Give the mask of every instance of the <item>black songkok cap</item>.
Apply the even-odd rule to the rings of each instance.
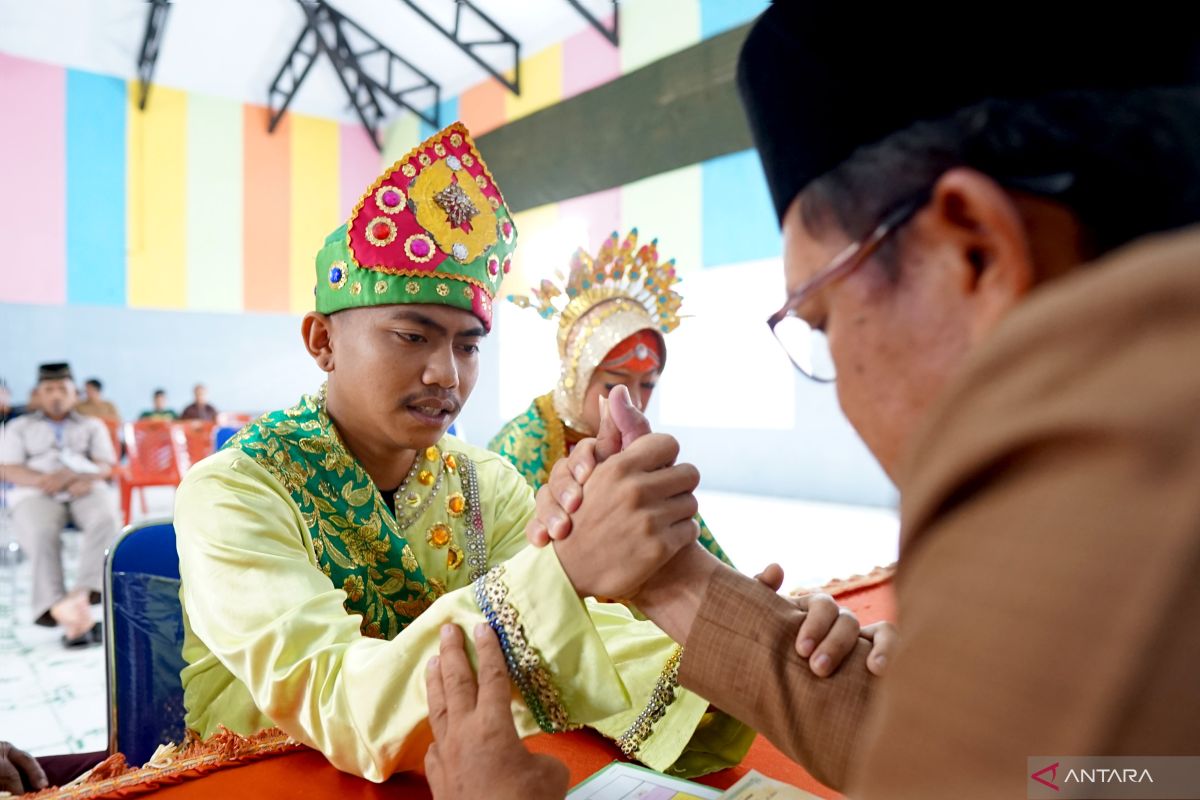
[[[791,202],[810,182],[838,165],[860,147],[875,143],[919,121],[941,118],[989,98],[1023,99],[1069,90],[1121,90],[1194,84],[1200,74],[1200,28],[1178,16],[1135,6],[1093,7],[1071,13],[1050,3],[1023,0],[951,13],[939,3],[856,3],[821,0],[778,0],[756,21],[742,49],[738,67],[739,89],[780,222]]]

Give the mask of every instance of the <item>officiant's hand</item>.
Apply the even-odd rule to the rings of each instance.
[[[841,607],[831,595],[821,592],[784,596],[790,603],[806,615],[796,638],[795,647],[799,657],[807,659],[813,672],[821,677],[831,675],[852,651],[859,637],[870,641],[872,646],[866,662],[868,670],[877,676],[883,675],[891,657],[899,643],[898,629],[891,622],[879,622],[866,626],[861,626],[855,614],[845,607]],[[777,593],[781,587],[784,574],[780,565],[772,563],[754,577]]]
[[[577,510],[583,498],[583,487],[597,465],[628,447],[639,438],[651,432],[648,419],[633,403],[625,386],[617,385],[606,398],[601,398],[602,405],[600,426],[596,437],[580,440],[567,458],[559,460],[553,468],[547,484],[539,491],[537,500],[538,512],[526,528],[527,539],[536,547],[543,547],[552,540],[567,538],[572,526],[570,515]]]
[[[429,661],[426,676],[430,723],[435,740],[425,756],[426,775],[435,800],[473,800],[486,797],[501,800],[562,800],[568,787],[569,772],[563,763],[549,756],[530,753],[520,741],[513,720],[511,708],[512,689],[501,648],[492,628],[480,623],[475,632],[475,645],[478,658],[478,683],[466,655],[462,632],[456,625],[443,626],[439,656]]]
[[[680,448],[675,438],[661,434],[645,434],[621,451],[597,465],[587,484],[583,499],[573,514],[570,536],[552,542],[559,562],[580,597],[631,598],[645,581],[683,548],[696,542],[700,529],[694,518],[698,505],[693,493],[699,483],[699,471],[691,464],[675,464]]]

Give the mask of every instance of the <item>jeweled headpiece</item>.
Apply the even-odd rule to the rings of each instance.
[[[523,308],[533,308],[545,319],[558,319],[558,347],[562,368],[554,395],[555,409],[567,425],[581,432],[590,434],[582,420],[583,400],[593,373],[614,347],[640,331],[652,330],[660,337],[679,326],[682,297],[671,287],[680,282],[673,259],[659,263],[656,240],[637,248],[637,230],[633,229],[622,242],[614,231],[594,258],[581,248],[572,256],[567,276],[556,271],[557,282],[545,280],[527,296],[508,296],[510,301]],[[660,347],[664,364],[666,347]]]
[[[355,307],[409,303],[452,305],[475,314],[489,330],[492,322],[492,301],[503,279],[510,270],[517,232],[498,186],[465,127],[456,122],[410,151],[372,184],[355,207],[348,223],[333,231],[316,257],[316,309],[324,314]]]

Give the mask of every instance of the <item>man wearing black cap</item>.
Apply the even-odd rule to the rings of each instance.
[[[788,300],[769,323],[797,368],[815,380],[834,381],[843,410],[901,490],[902,528],[897,600],[904,641],[878,686],[863,671],[865,642],[832,679],[817,681],[793,647],[800,614],[757,582],[737,575],[697,548],[688,548],[649,579],[632,600],[685,647],[679,681],[760,730],[820,778],[861,798],[1016,797],[1045,783],[1056,756],[1193,755],[1200,751],[1200,580],[1200,369],[1200,96],[1194,27],[1146,31],[1142,15],[1096,16],[1059,26],[1050,12],[1016,2],[977,24],[909,4],[875,8],[866,22],[858,5],[778,2],[757,22],[742,52],[739,82],[783,230]],[[556,499],[592,466],[582,444],[543,488],[532,539],[573,535]]]
[[[8,497],[20,545],[30,557],[33,573],[32,609],[38,624],[63,626],[66,646],[80,646],[99,641],[99,629],[92,624],[88,601],[100,597],[104,551],[118,533],[114,501],[105,483],[116,460],[109,434],[101,420],[80,415],[74,409],[78,397],[69,366],[65,363],[41,364],[35,393],[39,409],[5,425],[0,440],[0,480],[14,485]],[[76,583],[70,594],[65,590],[61,552],[61,534],[69,517],[83,532]]]

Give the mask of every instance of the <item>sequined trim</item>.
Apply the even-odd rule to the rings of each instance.
[[[564,731],[569,727],[568,715],[557,689],[539,654],[528,641],[515,609],[507,600],[507,588],[503,580],[505,572],[504,565],[498,565],[475,581],[475,597],[480,610],[499,638],[512,680],[518,688],[541,730],[548,733]]]
[[[615,742],[626,756],[635,757],[642,746],[652,733],[654,724],[664,716],[668,707],[673,703],[676,697],[675,692],[679,685],[679,670],[683,647],[677,647],[667,661],[652,692],[648,703],[632,724]]]
[[[413,465],[395,495],[394,514],[399,531],[405,531],[422,516],[427,508],[439,494],[442,486],[444,472],[441,468],[442,463],[439,457],[432,465],[434,472],[423,468],[424,463],[419,457],[414,459]],[[407,513],[401,513],[400,506],[402,501],[407,508],[413,509]],[[418,487],[431,487],[426,491]]]
[[[458,472],[466,501],[466,550],[469,579],[474,580],[481,578],[487,570],[487,547],[477,475],[474,463],[465,454],[459,454]]]

